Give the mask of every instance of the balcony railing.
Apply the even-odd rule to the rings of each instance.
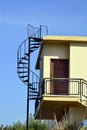
[[[87,81],[82,79],[74,78],[52,78],[54,79],[49,78],[45,78],[43,81],[43,85],[41,86],[42,90],[41,88],[42,94],[58,95],[80,95],[86,97],[87,97]]]
[[[62,95],[71,96],[79,96],[79,98],[82,98],[80,99],[85,98],[86,100],[87,96],[87,81],[83,79],[73,78],[52,78],[54,79],[50,78],[45,78],[41,84],[39,91],[40,97],[42,97],[44,95],[54,95],[58,96],[56,95],[60,96],[58,95],[64,96]],[[35,110],[36,110],[40,102],[41,101],[37,99],[36,102],[36,106]]]

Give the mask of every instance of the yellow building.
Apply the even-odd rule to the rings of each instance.
[[[35,103],[35,118],[38,119],[53,119],[53,113],[55,113],[57,117],[58,121],[59,120],[64,116],[67,114],[71,117],[75,118],[78,120],[86,118],[85,109],[86,111],[87,104],[86,106],[87,98],[87,57],[86,59],[87,53],[87,37],[67,36],[44,36],[42,40],[42,43],[37,60],[36,66],[37,67],[35,68],[40,70],[40,74],[41,82],[39,91],[40,91],[41,100],[37,99]]]

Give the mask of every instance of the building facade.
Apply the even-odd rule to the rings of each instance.
[[[54,119],[53,114],[55,113],[58,120],[59,120],[68,114],[70,118],[78,120],[81,120],[87,117],[86,113],[87,101],[87,58],[86,60],[87,52],[87,37],[67,36],[44,36],[42,39],[42,43],[37,60],[36,65],[36,69],[40,70],[40,77],[41,81],[40,85],[39,92],[41,99],[37,99],[35,102],[35,118],[38,119]]]

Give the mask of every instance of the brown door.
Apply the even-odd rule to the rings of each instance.
[[[64,95],[68,94],[68,80],[64,80],[66,79],[62,80],[61,79],[59,80],[54,78],[68,78],[69,70],[69,60],[67,59],[51,59],[51,78],[55,80],[51,80],[51,89],[50,90],[52,94],[55,94]]]

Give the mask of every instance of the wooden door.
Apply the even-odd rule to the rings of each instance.
[[[69,72],[69,60],[67,59],[51,59],[51,72],[50,70],[51,74],[51,78],[54,79],[56,79],[51,81],[51,86],[50,90],[52,94],[64,95],[68,94],[68,80],[59,80],[54,78],[68,78]]]

